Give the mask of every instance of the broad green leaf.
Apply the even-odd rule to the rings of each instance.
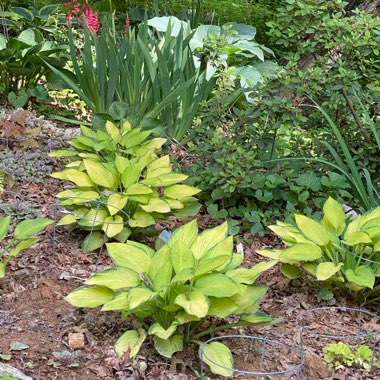
[[[76,169],[65,169],[64,171],[58,172],[51,174],[51,177],[59,179],[67,180],[72,182],[78,186],[86,187],[90,187],[94,186],[94,184],[90,177],[87,174]]]
[[[63,201],[59,204],[63,205],[84,204],[89,201],[96,200],[100,198],[100,196],[97,192],[93,191],[78,191],[68,190],[66,191],[60,192],[55,196],[58,198],[68,198],[67,201]]]
[[[208,365],[213,373],[216,374],[228,377],[234,375],[232,370],[234,367],[233,358],[231,353],[228,347],[223,344],[219,342],[213,342],[201,346],[200,351],[200,357],[202,361]],[[203,352],[201,351],[203,347]]]
[[[343,233],[346,225],[345,222],[345,213],[341,205],[336,201],[332,198],[330,196],[323,206],[324,216],[322,220],[322,224],[327,228],[339,236]]]
[[[129,225],[133,228],[137,227],[141,227],[143,228],[155,224],[155,219],[148,213],[142,210],[139,210],[134,213],[133,218],[129,221]]]
[[[111,238],[115,236],[121,232],[123,230],[124,224],[123,218],[119,215],[115,215],[114,217],[110,216],[105,218],[104,221],[104,225],[103,223],[102,229],[106,234],[109,238]]]
[[[146,302],[156,297],[157,293],[156,293],[151,290],[150,289],[141,287],[139,288],[136,287],[131,289],[128,294],[128,298],[129,306],[131,310],[136,308]]]
[[[375,285],[375,280],[376,278],[371,268],[368,267],[364,265],[357,267],[355,270],[349,269],[345,271],[345,275],[347,278],[347,280],[351,282],[360,286],[367,287],[373,289],[374,283]]]
[[[129,269],[121,267],[115,269],[111,269],[101,272],[97,273],[86,280],[85,283],[87,285],[98,285],[105,286],[115,291],[117,290],[139,286],[141,282],[139,277],[137,273]]]
[[[171,280],[171,284],[173,284],[177,282],[184,283],[190,280],[194,277],[194,272],[193,268],[187,268],[180,272],[175,275]]]
[[[145,333],[144,329],[139,329],[137,330],[130,330],[125,332],[117,341],[115,345],[115,350],[118,355],[121,356],[126,353],[128,353],[130,358],[135,357],[138,353],[146,337],[146,333]]]
[[[157,321],[150,326],[148,333],[150,335],[154,335],[161,339],[165,340],[171,337],[177,329],[178,323],[175,322],[171,324],[170,328],[164,329]]]
[[[139,248],[129,245],[125,243],[106,243],[107,249],[110,256],[115,265],[127,268],[138,273],[147,273],[149,270],[151,260],[149,255],[143,250]]]
[[[227,222],[226,222],[215,228],[205,231],[198,236],[192,245],[191,248],[195,259],[200,259],[206,252],[212,248],[217,244],[226,238],[228,230],[228,226]]]
[[[139,179],[141,174],[141,167],[139,164],[135,163],[131,163],[124,171],[122,175],[122,183],[125,189],[136,183]]]
[[[33,219],[25,220],[19,223],[15,229],[14,234],[14,238],[20,240],[29,238],[32,235],[40,232],[47,226],[54,222],[53,221],[47,218],[35,218],[37,219]]]
[[[130,161],[125,157],[118,155],[116,155],[115,160],[115,166],[119,174],[123,174],[126,169],[130,164]]]
[[[223,274],[218,273],[214,274],[209,274],[201,277],[195,281],[194,288],[198,290],[204,294],[208,296],[213,296],[218,298],[229,297],[237,294],[241,292],[241,289],[235,281]]]
[[[142,184],[148,185],[156,187],[163,187],[173,185],[182,182],[188,178],[188,176],[186,175],[174,173],[170,173],[168,174],[164,174],[158,177],[151,178],[147,178],[141,181]]]
[[[5,264],[0,262],[0,279],[4,278],[5,276],[5,270],[6,268]]]
[[[176,315],[175,319],[180,325],[195,321],[199,321],[201,319],[196,316],[192,315],[191,315],[187,313],[181,309]]]
[[[174,335],[168,339],[162,339],[156,336],[155,335],[153,339],[155,348],[162,356],[169,358],[171,358],[174,353],[178,352],[183,350],[183,336],[178,334]]]
[[[226,256],[224,255],[232,256],[233,252],[233,238],[234,237],[230,236],[218,243],[213,247],[206,252],[202,258],[202,260],[205,259],[211,259],[220,256]]]
[[[345,240],[344,243],[350,246],[354,246],[360,244],[371,244],[372,242],[372,240],[368,234],[368,233],[361,231],[357,231],[348,235]]]
[[[262,256],[276,260],[280,260],[281,255],[283,251],[284,250],[277,249],[274,249],[270,250],[257,250],[256,252]]]
[[[92,228],[97,226],[101,226],[108,215],[108,213],[106,210],[95,208],[93,208],[88,211],[85,215],[78,220],[78,224],[83,227],[85,227]]]
[[[75,223],[76,223],[77,219],[73,214],[67,214],[58,221],[57,225],[69,225]]]
[[[9,261],[9,259],[15,256],[24,250],[30,247],[39,241],[39,238],[32,238],[24,240],[23,240],[18,243],[9,253],[8,258],[7,256],[7,261]]]
[[[325,227],[321,224],[317,222],[312,219],[302,215],[296,214],[294,217],[297,225],[300,230],[304,236],[313,242],[320,246],[324,246],[328,244],[330,240],[329,234]]]
[[[102,163],[93,161],[94,160],[85,159],[83,161],[87,172],[89,176],[95,184],[102,186],[109,189],[113,188],[115,181],[115,177]]]
[[[108,198],[107,203],[107,207],[109,211],[111,216],[117,213],[124,208],[129,198],[118,193],[112,193]]]
[[[198,227],[197,220],[195,219],[190,222],[182,226],[174,231],[171,237],[168,242],[168,246],[176,248],[175,247],[177,243],[178,242],[183,243],[185,246],[190,248],[196,239],[198,235]]]
[[[324,263],[319,263],[316,269],[316,274],[317,280],[322,281],[324,281],[328,279],[338,272],[343,265],[343,263],[338,263],[340,264],[336,265],[332,262],[322,262]]]
[[[115,298],[110,301],[105,303],[101,309],[102,311],[121,310],[125,310],[129,309],[129,305],[127,297],[128,293],[127,292],[124,292],[117,294]]]
[[[202,292],[197,290],[192,290],[188,295],[182,294],[178,295],[175,300],[175,304],[179,305],[179,306],[183,307],[186,313],[197,316],[197,317],[202,318],[206,316],[208,312],[209,306],[209,302],[206,296]]]
[[[241,316],[240,321],[242,321],[248,323],[252,325],[262,325],[269,324],[273,323],[273,318],[268,315],[262,312],[256,312],[258,313],[250,314],[246,314]]]
[[[51,157],[72,157],[77,155],[79,153],[75,150],[70,150],[66,149],[68,150],[55,150],[51,152],[48,153],[48,156]]]
[[[153,161],[147,166],[148,172],[150,171],[154,171],[159,168],[164,167],[170,166],[170,157],[169,155],[165,155]]]
[[[158,213],[167,213],[171,211],[170,207],[168,203],[162,199],[158,198],[151,198],[148,204],[146,205],[141,205],[140,207],[145,211],[149,213],[157,212]]]
[[[226,266],[231,260],[232,259],[232,255],[222,255],[214,257],[213,257],[209,259],[202,258],[199,262],[199,264],[195,272],[195,276],[199,276],[211,272],[215,270],[220,270]],[[231,277],[232,279],[232,276],[228,276]]]
[[[271,261],[263,262],[257,264],[250,269],[244,268],[238,268],[234,270],[226,272],[226,275],[239,283],[249,284],[253,284],[261,273],[271,268],[278,263],[275,259]]]
[[[269,230],[270,229],[280,237],[287,245],[291,245],[295,243],[305,242],[308,243],[307,239],[303,236],[297,228],[290,224],[277,221],[277,224],[275,225],[268,226]]]
[[[300,269],[297,267],[293,265],[289,264],[282,264],[280,269],[282,274],[286,277],[291,280],[296,279],[300,277],[302,273]]]
[[[151,194],[154,192],[148,186],[140,184],[141,183],[135,183],[137,184],[133,184],[128,187],[125,192],[125,195],[144,195]]]
[[[171,246],[170,250],[170,254],[171,260],[175,273],[177,274],[181,272],[186,269],[194,268],[194,258],[191,251],[185,244],[180,241],[179,240],[176,244]]]
[[[180,200],[184,198],[190,197],[194,195],[199,193],[201,190],[190,186],[184,185],[173,185],[166,188],[165,188],[164,192],[164,196],[166,197]]]
[[[209,297],[210,305],[208,312],[208,315],[212,315],[221,318],[225,318],[235,313],[238,308],[236,304],[232,299],[228,298],[221,298]]]
[[[105,127],[107,131],[115,143],[120,143],[119,142],[121,138],[120,132],[116,125],[112,122],[108,120],[106,121]]]
[[[172,171],[172,166],[170,165],[162,167],[161,167],[154,170],[149,170],[149,168],[146,175],[146,179],[150,179],[159,177],[163,175],[170,174]]]
[[[84,253],[92,252],[101,247],[107,240],[106,236],[101,232],[99,231],[93,231],[87,235],[82,244],[82,249]]]
[[[9,227],[11,218],[9,217],[11,216],[6,216],[0,220],[0,241],[5,237]]]
[[[235,295],[231,298],[232,300],[238,307],[236,314],[241,314],[248,308],[253,305],[261,299],[266,293],[268,289],[267,287],[259,285],[246,285],[248,286],[243,285],[244,289],[242,293]]]
[[[166,291],[171,282],[173,269],[171,261],[168,261],[164,263],[161,263],[160,269],[156,274],[153,281],[154,287],[153,285],[154,290],[158,292],[162,290]]]
[[[300,261],[313,261],[318,259],[322,256],[322,252],[319,246],[314,244],[302,243],[297,243],[291,247],[284,250],[282,252],[279,259],[282,263],[294,264]]]
[[[112,290],[104,286],[95,285],[88,287],[86,286],[78,288],[65,297],[65,300],[74,306],[79,307],[84,307],[93,308],[104,304],[114,298],[115,294]]]
[[[316,276],[317,264],[313,263],[302,263],[301,266],[308,272],[314,276]]]

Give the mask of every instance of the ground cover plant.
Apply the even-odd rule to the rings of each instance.
[[[376,379],[378,359],[371,372],[372,339],[365,338],[356,345],[340,342],[299,341],[299,315],[312,309],[326,311],[325,305],[338,305],[339,313],[315,313],[308,322],[311,331],[354,333],[353,323],[370,336],[380,329],[378,317],[380,309],[379,116],[379,0],[332,1],[221,1],[217,5],[206,0],[188,1],[139,1],[124,3],[111,0],[29,1],[10,0],[0,2],[0,148],[0,371],[15,367],[35,379],[121,380],[126,378],[195,380],[200,374],[202,351],[208,378],[232,378],[232,367],[247,371],[260,362],[260,368],[285,371],[297,364],[282,350],[267,351],[242,343],[247,339],[217,340],[227,335],[266,337],[304,352],[303,379],[352,378]],[[372,312],[365,316],[349,315],[349,310],[365,307]],[[42,113],[57,122],[34,117]],[[218,341],[204,345],[212,337]]]

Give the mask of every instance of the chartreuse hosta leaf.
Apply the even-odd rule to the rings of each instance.
[[[0,279],[4,278],[5,276],[5,264],[0,262]]]
[[[252,285],[259,274],[273,266],[273,262],[262,262],[251,268],[238,268],[244,257],[233,253],[233,241],[231,237],[226,237],[227,229],[226,224],[198,235],[197,221],[193,221],[177,229],[166,244],[156,251],[140,243],[129,241],[125,243],[107,243],[107,249],[115,267],[93,275],[85,282],[86,287],[75,290],[66,299],[78,307],[89,307],[102,306],[102,310],[120,310],[125,315],[135,316],[145,328],[144,332],[129,331],[122,336],[117,343],[116,348],[119,355],[128,352],[132,355],[136,355],[145,336],[152,335],[155,348],[162,356],[169,357],[190,342],[199,343],[196,330],[201,331],[203,322],[209,317],[223,318],[234,315],[240,316],[241,325],[271,323],[270,317],[259,314],[259,301],[265,294],[267,287]]]
[[[324,226],[339,236],[342,234],[345,229],[346,225],[345,220],[345,213],[342,206],[336,201],[332,198],[330,196],[323,206],[324,217],[323,215],[322,223]]]
[[[142,328],[137,330],[130,330],[125,332],[118,340],[115,345],[115,350],[117,354],[121,356],[125,353],[128,353],[130,358],[135,357],[138,353],[146,337],[146,333]]]
[[[209,366],[213,373],[227,377],[232,376],[234,364],[232,355],[228,347],[223,344],[219,342],[212,342],[204,345],[200,351],[200,356],[201,360]]]
[[[364,302],[368,301],[372,295],[371,289],[376,289],[380,284],[377,279],[378,267],[376,254],[380,251],[380,206],[363,215],[358,216],[348,223],[341,205],[330,197],[325,203],[323,208],[324,214],[321,223],[301,215],[295,215],[297,227],[278,221],[276,226],[269,227],[280,236],[286,244],[291,247],[281,250],[258,250],[260,255],[280,261],[283,265],[281,271],[291,279],[299,277],[301,268],[320,281],[326,281],[338,283],[341,289],[342,282],[348,290],[358,292],[358,299]]]
[[[94,131],[88,128],[82,128],[82,135],[70,141],[73,151],[59,152],[56,155],[73,156],[73,161],[68,163],[63,171],[52,174],[53,177],[68,181],[74,185],[72,189],[61,192],[56,196],[61,199],[60,204],[73,213],[79,208],[86,207],[93,209],[101,209],[107,212],[96,226],[96,231],[104,231],[106,239],[120,240],[119,235],[125,227],[133,228],[144,228],[155,224],[156,218],[161,219],[171,215],[181,219],[198,213],[200,205],[194,197],[200,190],[196,188],[181,184],[188,176],[173,171],[169,155],[159,157],[159,153],[167,139],[158,138],[148,139],[152,131],[144,131],[140,128],[125,129],[108,120],[105,124],[106,132],[100,130]],[[80,227],[87,229],[94,227],[90,219],[87,224],[82,218],[66,216],[60,225],[69,225],[76,224]]]
[[[0,220],[0,241],[6,236],[10,223],[11,219],[10,216],[6,216]]]
[[[16,227],[14,231],[14,238],[18,240],[26,239],[30,237],[31,235],[36,234],[40,232],[47,226],[53,223],[53,221],[47,218],[35,218],[37,219],[33,219],[25,220],[19,223]]]

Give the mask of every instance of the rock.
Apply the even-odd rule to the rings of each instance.
[[[22,372],[15,368],[11,366],[6,364],[0,363],[0,376],[3,375],[7,374],[14,377],[18,380],[33,380],[32,378],[22,373]]]
[[[85,337],[83,333],[69,333],[68,336],[68,343],[71,349],[75,350],[84,348],[85,344]]]

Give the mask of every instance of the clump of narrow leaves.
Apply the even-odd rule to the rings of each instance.
[[[74,160],[66,165],[65,169],[51,176],[72,182],[75,186],[56,195],[62,201],[59,203],[71,212],[60,220],[59,225],[77,225],[91,231],[83,245],[84,251],[91,251],[101,246],[105,239],[113,238],[121,242],[126,242],[133,228],[143,228],[155,224],[157,219],[166,219],[170,214],[180,218],[190,216],[198,212],[200,205],[194,197],[200,190],[180,183],[187,179],[186,175],[172,172],[169,155],[158,156],[162,146],[167,140],[163,138],[148,139],[152,131],[144,131],[140,128],[132,128],[128,121],[124,122],[120,128],[108,120],[105,131],[101,130],[94,131],[82,126],[82,135],[68,142],[75,150],[58,150],[50,154],[55,157],[70,157]]]
[[[85,286],[76,289],[65,298],[76,307],[93,307],[102,306],[102,311],[121,310],[124,317],[133,318],[140,322],[141,328],[127,331],[117,340],[115,347],[117,353],[121,355],[127,352],[132,357],[136,356],[145,340],[152,339],[156,350],[162,355],[169,358],[176,352],[182,350],[187,343],[200,343],[199,339],[215,331],[234,326],[269,323],[273,321],[270,317],[259,311],[259,302],[268,289],[264,286],[254,284],[260,274],[276,264],[275,260],[258,264],[249,269],[241,266],[243,255],[233,253],[233,236],[227,237],[227,223],[206,231],[198,235],[197,221],[195,220],[177,229],[166,244],[156,251],[143,244],[130,241],[126,243],[107,243],[107,250],[116,267],[95,274],[85,281]],[[205,346],[204,352],[218,364],[224,367],[233,368],[231,352],[224,344],[214,342]],[[231,323],[206,330],[202,329],[203,323],[210,318],[224,318],[234,316],[237,323]],[[210,362],[206,361],[214,372],[224,375],[229,375],[230,371],[224,370]]]
[[[339,288],[353,291],[360,296],[361,302],[366,302],[368,297],[374,297],[380,290],[379,278],[380,274],[379,266],[380,260],[380,207],[373,209],[366,214],[357,216],[354,220],[347,220],[342,206],[336,201],[330,197],[323,206],[324,216],[320,222],[299,214],[294,215],[296,226],[278,221],[276,225],[269,226],[270,229],[282,238],[283,242],[287,245],[287,249],[264,250],[258,251],[261,255],[277,260],[282,263],[281,272],[290,279],[299,277],[303,269],[320,281],[336,284]]]
[[[39,237],[34,236],[42,231],[45,227],[52,223],[53,221],[47,218],[40,218],[25,220],[19,223],[15,228],[12,236],[7,236],[10,232],[11,219],[9,215],[0,219],[0,279],[4,277],[6,266],[10,260],[23,251],[24,251],[39,241]]]

